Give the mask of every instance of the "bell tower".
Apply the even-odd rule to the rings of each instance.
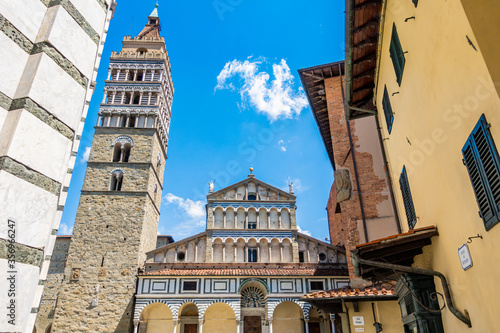
[[[57,302],[51,332],[112,332],[129,333],[132,329],[134,294],[136,286],[136,275],[146,259],[145,252],[155,249],[163,183],[163,176],[167,150],[172,100],[174,92],[170,70],[170,65],[164,38],[160,36],[160,20],[156,7],[143,30],[136,37],[124,36],[122,51],[111,54],[108,78],[105,82],[104,97],[99,112],[99,119],[95,132],[67,259],[64,277]]]

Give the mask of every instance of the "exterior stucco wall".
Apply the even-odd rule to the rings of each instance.
[[[438,226],[439,236],[433,238],[431,268],[443,273],[448,279],[456,307],[469,312],[474,332],[495,332],[500,323],[494,309],[500,308],[499,299],[490,291],[495,289],[500,271],[500,266],[491,264],[500,261],[500,252],[496,250],[500,235],[499,225],[486,232],[482,219],[478,215],[478,208],[467,170],[463,163],[461,150],[482,113],[491,125],[490,130],[498,148],[500,141],[500,102],[495,85],[497,74],[492,66],[491,53],[499,44],[491,40],[491,34],[498,26],[489,31],[488,17],[497,16],[498,4],[474,3],[472,8],[472,2],[455,0],[446,2],[420,0],[416,9],[411,1],[388,1],[384,26],[384,36],[381,49],[377,88],[377,105],[381,110],[384,84],[388,90],[394,114],[394,124],[390,136],[387,131],[383,111],[378,114],[389,162],[390,172],[395,184],[397,204],[404,231],[408,231],[408,226],[401,193],[397,184],[402,168],[406,166],[417,218],[416,228],[434,225]],[[390,35],[394,21],[397,27],[406,60],[401,86],[397,84],[389,52]],[[474,240],[469,246],[474,266],[465,272],[461,267],[457,252],[470,236],[482,235],[483,239]],[[458,332],[472,331],[448,311],[442,311],[445,331]],[[436,291],[443,292],[440,283],[436,280]],[[484,45],[487,54],[483,54],[478,45]],[[404,21],[409,16],[415,16],[416,20]],[[467,35],[478,51],[467,42]],[[476,9],[481,11],[480,24]],[[469,23],[468,15],[474,18]],[[498,67],[498,60],[492,63]]]

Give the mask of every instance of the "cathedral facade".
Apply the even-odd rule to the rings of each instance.
[[[170,124],[173,86],[164,38],[160,36],[160,21],[156,8],[148,18],[148,23],[137,37],[124,36],[122,52],[112,54],[102,102],[72,236],[58,238],[55,254],[52,258],[36,324],[36,332],[191,333],[229,332],[248,333],[276,332],[325,333],[337,332],[341,323],[314,308],[302,298],[306,293],[341,287],[349,283],[345,250],[298,232],[296,217],[296,198],[291,184],[288,192],[256,179],[251,170],[247,178],[233,185],[215,192],[213,182],[207,197],[205,231],[176,242],[170,237],[158,237],[157,233]]]
[[[303,300],[303,296],[309,292],[342,287],[348,284],[345,250],[298,232],[295,211],[296,198],[291,187],[288,193],[257,179],[251,172],[247,179],[208,195],[206,208],[207,214],[206,231],[148,252],[144,271],[138,277],[134,318],[134,332],[146,333],[161,332],[187,333],[232,332],[258,333],[265,332],[336,332],[341,324],[322,313]]]

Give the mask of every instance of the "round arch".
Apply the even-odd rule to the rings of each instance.
[[[297,303],[290,301],[284,301],[276,306],[273,312],[272,322],[272,326],[273,332],[301,333],[305,333],[304,318],[304,314],[301,307]]]
[[[168,331],[168,332],[173,331],[173,317],[171,309],[163,303],[156,302],[148,305],[141,311],[139,318],[140,321],[138,333],[158,333]]]
[[[203,332],[226,333],[232,333],[236,332],[237,327],[236,316],[234,311],[231,306],[226,303],[222,303],[218,302],[211,305],[206,309],[204,315]]]

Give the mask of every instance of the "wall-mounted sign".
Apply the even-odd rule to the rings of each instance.
[[[356,326],[364,326],[364,317],[362,316],[353,316],[353,325]]]
[[[464,270],[466,270],[472,267],[472,261],[471,257],[467,244],[463,244],[458,250],[458,253],[461,265]]]

